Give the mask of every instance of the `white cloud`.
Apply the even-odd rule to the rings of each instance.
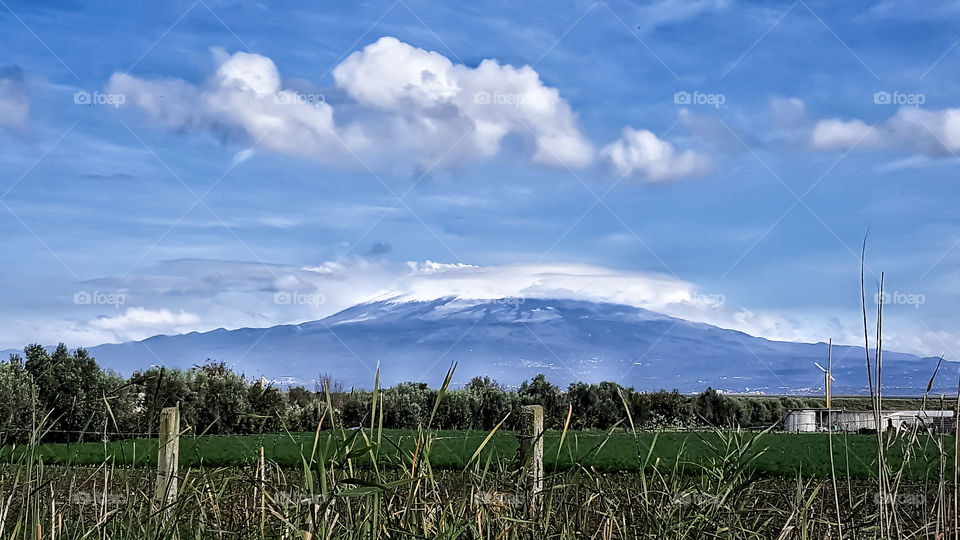
[[[550,165],[578,167],[590,163],[594,150],[579,131],[574,114],[557,90],[544,85],[536,71],[528,66],[517,68],[487,58],[475,68],[453,63],[442,55],[417,48],[391,37],[385,37],[352,54],[333,70],[335,83],[361,104],[395,115],[393,125],[417,151],[445,152],[450,144],[466,132],[464,149],[454,149],[455,153],[489,157],[499,152],[502,139],[511,132],[531,140],[535,150],[532,156],[533,161]]]
[[[708,161],[706,157],[691,150],[678,152],[672,143],[662,140],[648,130],[637,130],[627,126],[623,131],[621,138],[601,150],[601,156],[608,160],[619,175],[641,176],[653,182],[673,180],[683,177],[704,174],[708,168]]]
[[[83,285],[91,291],[123,291],[127,303],[136,305],[118,313],[114,306],[75,305],[69,295],[57,311],[41,305],[34,313],[19,311],[11,324],[0,328],[0,348],[21,348],[27,340],[49,344],[63,341],[77,347],[141,339],[158,334],[173,334],[222,328],[267,327],[321,319],[359,303],[378,300],[414,301],[456,296],[470,301],[506,298],[568,299],[623,304],[777,340],[816,342],[832,338],[835,343],[860,345],[862,338],[858,313],[810,313],[732,305],[723,294],[671,276],[646,272],[619,270],[590,265],[557,263],[483,266],[427,261],[401,264],[358,258],[346,261],[327,262],[314,266],[263,265],[258,263],[203,260],[168,261],[126,278],[103,278]],[[957,336],[947,333],[928,339],[928,330],[892,315],[886,319],[892,331],[884,337],[891,349],[924,354],[941,352],[941,342],[957,343]],[[51,319],[48,313],[58,313],[58,319]],[[841,323],[837,317],[845,317],[849,324]]]
[[[111,317],[102,317],[94,320],[89,324],[95,328],[115,332],[121,335],[128,335],[132,332],[141,333],[145,331],[150,335],[162,331],[167,331],[179,329],[188,329],[200,323],[200,318],[195,314],[183,312],[174,313],[166,309],[152,310],[139,307],[131,307],[126,310],[124,314]]]
[[[707,13],[721,11],[729,8],[734,3],[730,0],[662,0],[642,6],[639,10],[639,20],[642,29],[649,30],[661,26],[686,22]]]
[[[223,61],[216,73],[205,85],[195,86],[181,80],[148,81],[123,73],[113,74],[108,85],[108,92],[125,95],[125,105],[135,105],[149,117],[170,129],[190,131],[213,131],[226,138],[240,133],[260,147],[287,154],[329,159],[342,154],[342,139],[347,144],[360,144],[349,131],[336,132],[332,107],[323,101],[305,99],[295,92],[281,88],[280,76],[272,60],[260,55],[238,52]]]
[[[858,119],[849,120],[835,119],[820,120],[816,125],[811,136],[811,143],[814,148],[832,150],[845,150],[855,147],[865,149],[888,149],[936,156],[960,151],[960,109],[926,110],[914,107],[902,107],[892,118],[872,126]]]
[[[447,296],[484,300],[513,297],[550,299],[556,298],[611,302],[663,311],[670,306],[688,306],[707,307],[704,298],[699,295],[694,285],[672,277],[649,273],[612,270],[604,267],[574,264],[546,264],[495,266],[450,265],[427,261],[423,263],[407,263],[411,271],[400,280],[398,291],[402,299],[426,300]]]
[[[23,73],[19,67],[0,67],[0,129],[13,133],[20,133],[27,129],[29,119],[30,107],[30,100],[28,90],[24,80]]]
[[[811,138],[813,146],[820,149],[847,149],[859,143],[867,147],[879,140],[877,134],[871,135],[872,127],[859,120],[845,121],[838,119],[819,120],[814,128]]]
[[[549,165],[580,167],[592,161],[595,151],[579,131],[575,114],[556,89],[544,85],[536,71],[528,66],[517,68],[486,59],[474,68],[454,63],[442,55],[417,48],[387,36],[352,54],[332,71],[336,85],[356,102],[337,109],[350,117],[338,123],[334,120],[335,109],[320,95],[308,95],[285,89],[279,71],[269,57],[241,52],[229,56],[219,53],[221,62],[213,78],[198,87],[181,80],[147,80],[125,74],[113,74],[107,91],[126,95],[126,105],[133,105],[164,126],[175,130],[213,131],[222,136],[241,134],[249,141],[276,152],[338,162],[358,157],[376,163],[413,155],[420,166],[429,166],[439,159],[444,165],[490,157],[500,153],[502,140],[510,133],[530,142],[532,162]]]
[[[16,349],[24,345],[21,341],[25,339],[47,345],[61,342],[68,343],[72,347],[88,347],[104,343],[114,343],[138,340],[161,334],[175,335],[196,330],[213,330],[216,326],[206,326],[198,315],[181,310],[175,312],[165,308],[154,309],[142,307],[129,307],[123,313],[84,318],[79,312],[77,319],[32,319],[25,317],[17,320],[10,329],[12,338],[18,341],[7,344]],[[11,339],[4,336],[6,342]]]

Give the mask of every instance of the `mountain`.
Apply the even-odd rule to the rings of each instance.
[[[248,328],[152,337],[142,341],[101,345],[89,349],[102,366],[125,374],[156,364],[185,368],[204,363],[208,359],[221,360],[247,375],[312,386],[320,374],[329,374],[349,386],[371,388],[378,361],[383,385],[410,380],[439,384],[452,361],[458,362],[454,385],[463,384],[475,375],[486,375],[512,386],[543,372],[550,381],[563,387],[572,381],[614,381],[643,390],[677,389],[683,392],[699,392],[709,386],[731,392],[822,394],[823,378],[813,362],[825,365],[828,345],[773,341],[624,305],[567,300],[512,299],[481,301],[445,298],[424,302],[384,301],[358,305],[318,321],[264,328]],[[938,360],[884,351],[884,391],[886,395],[922,395]],[[863,394],[868,391],[863,348],[836,345],[833,350],[834,394]],[[952,392],[945,369],[933,392]]]

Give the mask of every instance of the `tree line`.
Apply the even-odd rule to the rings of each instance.
[[[28,439],[33,433],[47,440],[83,440],[150,436],[156,432],[159,414],[164,407],[180,406],[182,422],[192,433],[219,435],[326,429],[333,424],[351,426],[370,426],[373,396],[372,390],[345,389],[330,377],[323,377],[317,387],[291,386],[285,388],[235,372],[224,363],[213,361],[185,370],[155,367],[134,372],[129,378],[101,369],[85,349],[70,350],[62,343],[51,352],[36,344],[0,363],[0,430],[7,442]],[[543,405],[547,429],[562,428],[571,409],[570,429],[609,429],[619,424],[628,428],[627,418],[640,428],[677,428],[712,425],[765,427],[780,421],[790,408],[822,406],[822,401],[814,398],[729,396],[709,388],[695,397],[674,391],[641,392],[614,382],[572,383],[563,391],[541,374],[515,388],[506,388],[488,377],[475,377],[461,389],[447,389],[433,416],[432,428],[489,430],[507,418],[503,428],[514,429],[519,407],[531,404]],[[405,382],[380,390],[377,408],[382,408],[384,428],[411,428],[428,424],[440,390],[419,382]]]

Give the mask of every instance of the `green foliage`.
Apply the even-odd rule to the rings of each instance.
[[[36,411],[35,404],[37,390],[23,364],[22,357],[12,354],[8,362],[0,362],[0,432],[8,434],[8,438],[17,441],[25,440],[37,420],[35,416]]]
[[[261,381],[262,382],[249,386],[247,393],[247,398],[250,405],[250,411],[251,415],[245,428],[245,432],[261,433],[266,432],[279,432],[282,428],[282,423],[286,410],[286,399],[282,391],[276,387]]]
[[[106,381],[103,373],[92,357],[83,349],[78,349],[72,353],[61,342],[51,355],[41,345],[32,345],[25,348],[26,361],[24,367],[38,387],[38,405],[40,410],[51,413],[51,417],[63,437],[78,439],[82,433],[97,432],[105,428],[106,410],[105,406],[106,390]]]
[[[62,343],[51,354],[38,345],[25,347],[25,362],[18,355],[0,365],[0,421],[11,435],[33,427],[35,409],[39,420],[49,413],[50,439],[69,440],[91,439],[104,432],[151,435],[156,431],[161,409],[179,405],[184,425],[195,432],[221,435],[325,429],[332,428],[324,387],[329,387],[333,419],[350,427],[371,426],[373,392],[357,389],[344,390],[342,385],[326,374],[315,392],[299,385],[285,389],[263,381],[252,381],[218,361],[184,371],[157,367],[135,372],[128,380],[114,373],[104,373],[82,348],[71,353]],[[506,419],[504,429],[516,429],[519,406],[537,404],[544,406],[546,429],[562,429],[569,409],[573,410],[571,430],[609,429],[625,421],[625,405],[637,428],[747,427],[764,428],[781,422],[788,409],[823,406],[820,398],[728,395],[710,388],[695,397],[674,391],[641,392],[612,382],[570,384],[565,391],[550,383],[542,373],[511,390],[488,377],[475,377],[460,389],[448,389],[438,403],[438,390],[418,382],[407,382],[380,389],[378,403],[385,429],[414,429],[427,423],[436,405],[432,426],[439,429],[490,430]],[[870,406],[867,398],[835,398],[836,406],[857,410]],[[893,406],[919,409],[919,404],[903,399],[886,401]]]
[[[159,421],[160,412],[163,408],[176,406],[180,403],[182,417],[191,425],[195,423],[192,415],[193,409],[192,389],[187,374],[179,370],[153,367],[145,371],[137,371],[130,377],[131,392],[136,395],[136,407],[139,412],[130,430],[143,433],[151,434],[156,431]]]
[[[201,367],[192,369],[188,374],[190,393],[187,397],[186,417],[195,427],[199,433],[222,434],[243,433],[248,428],[252,411],[248,395],[248,384],[244,376],[236,374],[221,362],[211,362]]]
[[[413,382],[374,392],[355,391],[318,394],[299,387],[285,393],[263,381],[256,384],[216,363],[171,375],[169,386],[163,369],[129,379],[91,369],[85,354],[64,351],[49,355],[33,348],[30,369],[14,359],[0,367],[0,387],[11,399],[10,411],[28,395],[50,399],[59,420],[70,417],[35,377],[47,368],[75,381],[96,375],[106,427],[126,425],[167,404],[180,402],[189,426],[181,441],[179,494],[162,510],[152,497],[156,471],[128,466],[156,465],[157,438],[61,443],[40,442],[41,426],[26,443],[0,446],[0,537],[77,539],[95,538],[504,538],[835,538],[890,538],[877,524],[896,523],[897,537],[926,537],[953,527],[957,486],[952,485],[955,442],[952,437],[921,432],[880,438],[873,436],[752,432],[737,429],[628,431],[623,429],[545,432],[545,490],[531,495],[516,457],[518,440],[504,422],[523,402],[543,399],[555,412],[573,406],[576,420],[589,427],[617,425],[627,416],[650,426],[695,420],[732,424],[768,418],[792,400],[724,395],[711,389],[692,399],[673,392],[642,393],[610,383],[572,385],[563,393],[539,377],[514,393],[487,378],[474,379],[463,389],[446,392],[452,370],[440,391]],[[197,436],[198,431],[265,429],[316,413],[328,424],[325,432],[214,436]],[[424,419],[433,416],[440,424],[498,422],[491,430],[457,431],[430,429]],[[379,429],[389,415],[397,423],[418,422],[412,430]],[[877,467],[898,471],[888,484],[876,482]],[[834,461],[844,470],[845,494],[837,485]],[[898,504],[876,507],[880,495]]]

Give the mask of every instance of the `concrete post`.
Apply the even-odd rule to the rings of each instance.
[[[544,469],[543,460],[543,435],[544,415],[542,406],[538,405],[522,406],[521,413],[521,432],[519,436],[521,462],[526,467],[527,485],[527,494],[533,508],[533,498],[543,490]]]
[[[176,406],[162,409],[160,417],[158,456],[158,467],[155,494],[155,501],[160,509],[176,501],[178,486],[177,480],[179,451],[179,410]]]

